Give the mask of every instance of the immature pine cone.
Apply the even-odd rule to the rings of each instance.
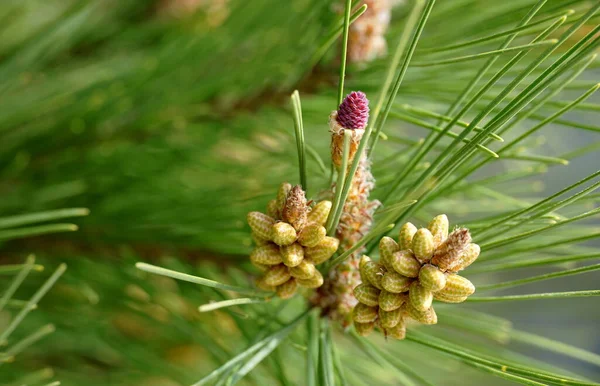
[[[315,266],[326,261],[335,253],[339,246],[338,239],[326,236],[325,223],[332,205],[330,201],[322,201],[316,204],[312,210],[308,205],[304,192],[300,186],[293,187],[288,183],[283,183],[280,187],[276,199],[270,201],[267,207],[267,214],[256,212],[250,212],[247,217],[248,223],[252,230],[252,236],[257,246],[250,255],[251,262],[265,273],[258,279],[256,284],[260,288],[270,291],[276,291],[281,298],[289,298],[295,294],[298,285],[309,288],[319,288],[323,283],[323,277]]]
[[[475,292],[475,288],[469,280],[455,273],[466,268],[476,260],[480,252],[479,246],[471,242],[471,237],[467,228],[458,228],[448,235],[449,224],[446,215],[439,215],[432,220],[427,228],[418,229],[411,223],[404,224],[400,230],[398,243],[389,237],[383,237],[379,243],[380,263],[374,262],[365,256],[361,262],[361,276],[363,283],[354,289],[354,294],[360,303],[355,307],[353,315],[356,330],[362,335],[367,335],[376,324],[388,335],[386,328],[389,324],[389,315],[381,311],[394,311],[399,308],[402,317],[407,316],[423,324],[437,324],[437,316],[432,305],[433,299],[448,303],[459,303]],[[373,320],[366,321],[365,315],[374,315]]]
[[[329,125],[332,136],[331,153],[333,162],[337,169],[341,167],[343,151],[344,134],[344,130],[350,130],[352,135],[351,138],[348,164],[351,164],[354,158],[368,122],[369,112],[368,100],[363,92],[353,92],[347,95],[337,110],[331,113],[329,119]]]

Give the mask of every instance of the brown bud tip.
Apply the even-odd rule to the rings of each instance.
[[[359,92],[352,92],[346,96],[346,97],[340,105],[338,109],[337,120],[341,126],[347,129],[364,129],[367,125],[369,114],[369,102],[366,96],[363,92],[357,91]]]
[[[295,185],[289,192],[286,199],[285,205],[282,212],[282,219],[292,225],[298,231],[302,229],[306,222],[309,208],[306,201],[305,193],[299,185]]]
[[[466,228],[458,228],[453,231],[443,243],[438,246],[431,261],[431,263],[437,266],[444,271],[452,270],[455,266],[460,264],[460,257],[467,249],[471,241],[471,236],[469,230]]]

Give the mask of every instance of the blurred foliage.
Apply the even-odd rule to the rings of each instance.
[[[289,100],[293,88],[301,90],[306,141],[311,148],[309,197],[328,187],[328,154],[327,116],[335,107],[339,47],[329,41],[342,24],[333,0],[230,1],[227,12],[216,15],[201,7],[193,14],[172,15],[158,2],[130,0],[65,1],[9,0],[0,4],[0,196],[0,214],[7,215],[77,206],[91,209],[92,216],[77,221],[81,232],[3,244],[9,259],[21,262],[28,252],[40,253],[50,267],[70,256],[67,274],[17,332],[18,339],[43,323],[54,322],[58,331],[29,349],[11,367],[16,372],[0,372],[2,384],[50,365],[64,385],[185,385],[196,381],[250,345],[258,334],[283,326],[303,309],[303,302],[297,298],[274,319],[270,313],[284,303],[199,314],[196,306],[226,296],[218,292],[136,272],[134,261],[159,258],[167,267],[229,283],[247,284],[251,268],[221,265],[228,258],[244,259],[251,245],[244,213],[263,208],[281,181],[297,182],[297,158]],[[441,48],[510,30],[532,8],[534,1],[438,0],[394,104],[373,158],[378,187],[373,196],[381,198],[387,194],[434,125],[440,126],[440,118],[409,110],[413,107],[443,115],[488,58],[429,67],[426,63],[496,50],[501,38],[450,50]],[[503,158],[489,162],[483,155],[454,172],[455,184],[432,187],[432,195],[409,217],[418,224],[440,211],[477,231],[508,213],[525,208],[596,171],[598,154],[597,98],[591,97],[538,133],[527,138]],[[444,315],[439,326],[423,328],[429,335],[513,361],[555,371],[520,354],[544,356],[549,352],[571,353],[553,344],[533,344],[503,317],[522,318],[532,332],[547,327],[552,336],[596,352],[598,311],[585,312],[593,300],[587,299],[568,307],[570,319],[554,307],[537,307],[477,304],[461,307],[456,315]],[[491,251],[471,277],[478,287],[549,272],[547,265],[534,266],[525,274],[499,266],[551,257],[585,256],[552,266],[572,270],[581,261],[598,260],[597,248],[589,244],[600,232],[596,224],[584,221]],[[433,384],[505,384],[457,360],[413,342],[392,343],[380,347]],[[494,151],[572,102],[597,81],[598,63],[593,61],[579,77],[568,79],[583,64],[577,61],[523,112],[528,115],[503,136],[505,143],[486,141],[485,145]],[[245,380],[246,384],[302,384],[303,367],[288,365],[304,360],[305,330],[299,329]],[[367,65],[349,66],[346,88],[366,91],[374,104],[413,1],[396,8],[388,36],[390,55]],[[375,361],[352,338],[335,331],[335,339],[342,362],[354,364],[347,375],[360,384],[397,384],[400,374],[385,361]],[[564,14],[569,17],[549,38],[559,37],[597,2],[581,0],[549,0],[533,21],[543,21],[519,35],[513,45],[525,45]],[[592,194],[518,228],[525,232],[596,209],[599,195]],[[462,119],[469,123],[547,47],[539,46],[508,72]],[[401,201],[421,174],[453,141],[446,136],[415,166],[386,205]],[[563,356],[544,358],[567,366],[583,376],[597,377],[598,356],[585,352],[586,364],[566,362]],[[551,59],[532,71],[491,113],[492,118],[551,65]],[[550,57],[557,59],[596,26],[598,12]],[[550,290],[589,289],[586,281],[571,280]],[[499,55],[489,74],[499,71],[517,52]],[[465,322],[472,318],[490,321],[480,329]],[[578,337],[567,334],[564,326],[577,322]],[[32,293],[42,283],[28,280],[23,290]],[[463,175],[481,160],[488,162],[477,173]],[[557,93],[533,111],[528,110],[553,90]],[[497,236],[511,235],[509,229],[484,240],[492,244]],[[470,309],[504,315],[499,319]],[[537,315],[544,315],[546,326],[540,327]],[[539,291],[550,288],[542,281]]]

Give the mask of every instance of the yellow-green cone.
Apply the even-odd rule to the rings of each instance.
[[[375,324],[374,322],[364,323],[362,323],[354,322],[354,326],[357,333],[361,336],[367,336],[373,331]]]
[[[445,294],[441,292],[436,292],[438,293],[434,293],[434,299],[442,302],[449,303],[461,303],[465,301],[468,297],[467,295],[463,296],[452,296]]]
[[[355,297],[359,302],[369,306],[375,307],[379,304],[379,300],[380,290],[373,286],[365,283],[363,283],[355,287],[353,292]]]
[[[470,243],[465,252],[460,256],[458,266],[452,271],[457,271],[462,270],[466,268],[474,262],[478,257],[480,253],[480,248],[478,244]]]
[[[302,246],[307,247],[314,247],[318,245],[326,236],[326,229],[321,225],[315,222],[313,222],[304,227],[300,233],[298,237],[298,241]]]
[[[366,305],[362,303],[358,303],[353,310],[353,321],[360,323],[365,323],[374,322],[378,315],[377,307],[371,307]]]
[[[282,213],[284,206],[285,206],[287,197],[289,193],[292,188],[291,184],[285,182],[280,185],[280,186],[278,190],[277,195],[276,201],[278,213],[278,217],[281,218]]]
[[[383,288],[381,283],[385,269],[382,264],[377,263],[372,261],[366,263],[361,271],[361,278],[370,284],[379,289]]]
[[[272,265],[276,265],[282,263],[282,257],[280,253],[279,249],[276,245],[272,244],[268,244],[266,245],[257,247],[252,251],[250,255],[250,259],[253,264]]]
[[[407,302],[408,296],[405,294],[401,294],[393,293],[383,290],[382,290],[380,294],[378,299],[379,307],[385,311],[392,311],[398,309]]]
[[[311,262],[304,259],[300,264],[294,267],[290,268],[290,273],[294,278],[306,280],[312,278],[315,274],[316,268]]]
[[[278,245],[283,246],[290,245],[295,242],[297,236],[296,231],[293,226],[287,223],[283,222],[278,222],[273,225],[271,231],[271,240]]]
[[[385,236],[380,240],[379,247],[380,261],[388,270],[392,269],[391,263],[393,259],[393,253],[394,253],[400,250],[398,245],[392,238]]]
[[[266,245],[270,243],[270,240],[264,239],[258,236],[255,232],[251,232],[251,237],[254,242],[256,245],[257,246],[262,246]]]
[[[391,328],[388,328],[385,330],[386,336],[394,339],[401,340],[405,338],[406,334],[406,327],[404,322],[405,321],[401,319],[397,325]]]
[[[294,243],[287,246],[281,247],[281,256],[284,264],[289,267],[295,267],[299,265],[303,261],[304,257],[304,250],[302,246],[298,243]]]
[[[329,259],[337,250],[339,246],[339,240],[333,237],[326,236],[317,246],[310,248],[305,248],[305,256],[310,258],[315,265],[320,264]]]
[[[288,267],[282,264],[273,266],[266,271],[263,277],[264,283],[269,286],[278,286],[286,282],[291,278]]]
[[[406,250],[412,248],[412,241],[414,236],[417,231],[417,229],[412,223],[408,222],[401,227],[399,234],[399,246],[400,250]]]
[[[411,279],[393,271],[387,271],[383,276],[381,283],[382,286],[386,291],[394,293],[400,293],[408,291],[409,288],[412,281]]]
[[[446,278],[445,274],[441,272],[438,268],[430,264],[426,264],[420,269],[418,278],[421,285],[430,291],[435,292],[443,289],[446,284]]]
[[[254,234],[260,239],[269,240],[271,239],[271,230],[274,223],[275,225],[275,220],[269,216],[265,214],[258,212],[250,212],[247,216],[247,221]]]
[[[271,285],[267,285],[265,282],[264,277],[261,277],[256,279],[255,283],[257,287],[265,291],[269,291],[270,292],[275,291],[275,287]]]
[[[312,210],[308,215],[308,222],[314,222],[320,225],[324,225],[326,222],[330,212],[332,205],[332,201],[321,201],[315,205],[315,206]]]
[[[475,288],[473,284],[467,279],[463,277],[456,274],[446,274],[446,284],[444,288],[439,292],[445,296],[457,297],[464,296],[469,296],[475,292]]]
[[[433,236],[434,240],[434,245],[437,246],[442,242],[448,237],[449,225],[449,220],[445,214],[441,214],[433,218],[431,222],[429,223],[428,228]]]
[[[263,272],[267,270],[272,266],[270,265],[262,264],[251,261],[251,263],[261,271],[263,271]]]
[[[319,271],[315,269],[314,275],[310,278],[308,279],[297,279],[298,284],[304,287],[309,288],[317,288],[323,285],[324,280],[322,275]]]
[[[406,307],[406,311],[411,318],[421,323],[431,325],[437,323],[437,315],[432,307],[425,311],[420,311],[413,307],[411,303],[409,302]]]
[[[413,307],[420,312],[424,312],[431,307],[433,299],[433,293],[429,290],[422,286],[417,282],[412,282],[409,293],[409,301],[412,307]]]
[[[271,217],[276,220],[280,219],[278,204],[276,199],[270,200],[267,206],[267,214]]]
[[[298,285],[295,279],[291,278],[286,282],[276,287],[276,291],[278,296],[283,299],[288,299],[292,297],[296,292]]]
[[[421,265],[412,254],[409,250],[401,250],[393,254],[392,265],[394,270],[400,274],[404,276],[412,278],[417,277],[420,269]]]
[[[431,259],[435,248],[434,240],[433,236],[429,230],[425,228],[420,228],[415,234],[412,241],[412,250],[416,258],[422,263],[427,262]]]
[[[391,311],[385,311],[380,308],[378,314],[381,327],[386,328],[390,328],[394,327],[401,321],[402,317],[402,310],[399,308],[395,310]]]

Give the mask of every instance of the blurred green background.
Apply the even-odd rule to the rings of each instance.
[[[336,106],[339,43],[332,40],[341,18],[333,0],[159,0],[3,0],[0,9],[0,216],[70,207],[90,208],[91,215],[73,220],[79,231],[1,242],[0,263],[17,263],[33,252],[47,269],[28,278],[18,297],[27,298],[57,265],[65,261],[70,268],[17,332],[19,338],[45,323],[53,323],[58,330],[0,368],[0,383],[10,385],[18,379],[49,367],[32,386],[60,379],[63,385],[188,385],[244,348],[253,329],[244,330],[230,313],[198,314],[196,307],[220,296],[216,291],[137,272],[133,264],[142,259],[211,278],[242,283],[250,279],[246,256],[252,244],[244,220],[248,210],[262,210],[281,181],[297,182],[297,158],[289,96],[295,88],[301,93],[307,142],[311,148],[309,197],[328,187],[329,178],[327,116]],[[572,111],[527,144],[534,153],[570,160],[570,165],[509,160],[491,163],[473,178],[479,180],[526,168],[537,171],[517,181],[497,182],[487,188],[530,204],[594,172],[599,163],[596,97],[591,97],[588,108]],[[474,304],[463,308],[496,315],[498,328],[490,340],[452,333],[451,338],[461,345],[482,345],[492,352],[505,350],[507,319],[519,330],[534,332],[600,354],[600,310],[596,298],[531,302]],[[413,61],[436,59],[426,49],[473,39],[507,29],[531,8],[533,1],[438,0]],[[443,112],[478,68],[469,62],[448,67],[413,67],[408,72],[397,102]],[[374,158],[373,171],[379,182],[375,197],[385,190],[411,154],[403,151],[428,133],[423,129],[392,116]],[[461,224],[517,207],[476,190],[465,190],[438,199],[413,216],[417,224],[439,212],[448,213],[452,223]],[[429,375],[435,385],[504,385],[509,381],[490,378],[449,358]],[[362,89],[375,102],[390,55],[369,64],[349,66],[346,90]],[[515,338],[509,348],[571,371],[598,380],[598,365],[569,359],[542,347],[532,348]],[[597,274],[529,285],[501,294],[575,290],[597,288]],[[572,7],[576,21],[595,1],[550,0],[537,17],[541,19]],[[562,92],[558,102],[573,100],[598,79],[597,63]],[[343,336],[338,339],[348,361],[359,355],[356,376],[379,371]],[[388,38],[390,48],[396,45],[412,1],[396,6]],[[274,362],[283,361],[290,377],[299,385],[302,371],[289,364],[302,353],[292,346],[278,351]],[[475,276],[480,284],[527,277],[513,271]],[[599,233],[598,222],[589,221],[579,228],[535,240],[539,243],[579,232]],[[597,207],[600,199],[596,196],[561,214],[572,215]],[[557,105],[546,105],[522,127],[536,123],[556,110]],[[376,379],[355,384],[398,384],[386,371]],[[405,360],[418,366],[430,353],[421,351]],[[576,247],[578,253],[598,251],[593,241]],[[253,326],[259,330],[269,317],[265,309]],[[264,384],[265,374],[248,379],[248,384]],[[434,333],[447,334],[448,326],[435,326]],[[570,151],[588,147],[570,159]],[[488,51],[487,45],[465,53]],[[7,323],[9,316],[0,315],[0,323]],[[568,254],[567,247],[551,254]]]

